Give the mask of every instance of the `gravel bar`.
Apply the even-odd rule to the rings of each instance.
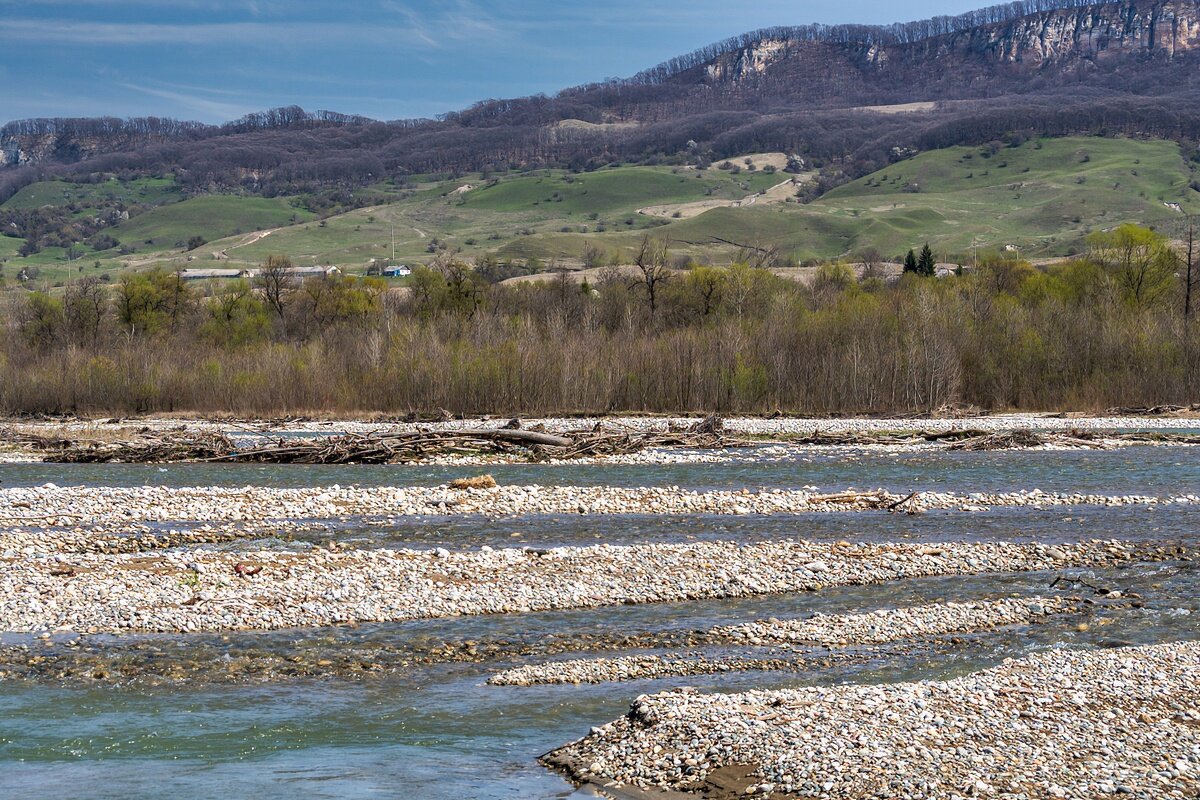
[[[655,514],[767,515],[877,510],[897,503],[903,511],[950,510],[979,511],[997,507],[1110,506],[1200,505],[1200,494],[1169,497],[1042,492],[1038,490],[992,493],[917,492],[910,495],[893,494],[883,490],[823,492],[815,488],[693,491],[676,487],[588,487],[517,485],[480,489],[453,489],[449,487],[322,487],[289,489],[266,487],[63,487],[48,485],[0,490],[0,528],[56,526],[60,527],[117,526],[148,522],[211,522],[252,523],[370,517],[385,521],[395,517],[465,515],[481,516]]]
[[[712,634],[751,645],[819,644],[834,646],[886,643],[914,637],[973,632],[1011,625],[1031,623],[1053,614],[1069,613],[1078,609],[1078,601],[1063,597],[1037,597],[965,603],[935,603],[899,609],[882,609],[867,613],[840,615],[817,614],[806,619],[762,621],[713,629]]]
[[[102,554],[0,557],[0,627],[15,632],[70,630],[82,633],[132,631],[174,632],[307,627],[353,622],[537,611],[809,591],[832,585],[872,584],[912,577],[1020,572],[1186,558],[1186,548],[1176,544],[1132,544],[1102,540],[1059,545],[960,542],[941,545],[832,543],[783,540],[748,545],[726,542],[575,547],[535,550],[482,548],[471,552],[388,550],[227,553]]]
[[[627,716],[595,729],[586,737],[543,758],[579,781],[704,794],[707,799],[740,796],[830,798],[1089,798],[1120,795],[1147,798],[1195,798],[1200,786],[1200,643],[1190,642],[1110,650],[1053,650],[951,680],[872,685],[849,685],[723,695],[684,690],[637,698]]]
[[[735,671],[755,671],[794,670],[806,663],[786,658],[758,658],[742,656],[711,657],[702,653],[677,653],[664,655],[648,654],[608,658],[578,659],[530,665],[498,673],[488,679],[487,685],[524,687],[539,685],[568,684],[596,684],[612,682],[703,675]]]
[[[1006,626],[1036,623],[1052,615],[1072,613],[1081,608],[1079,599],[1053,596],[968,603],[936,603],[900,609],[882,609],[870,613],[837,615],[818,614],[804,620],[774,620],[713,628],[709,636],[743,645],[785,647],[790,648],[805,645],[845,646],[880,644],[957,633],[972,633]],[[711,658],[698,654],[675,654],[667,656],[647,655],[611,658],[577,659],[526,665],[493,675],[487,683],[499,686],[528,686],[554,684],[595,683],[706,674],[737,670],[794,668],[795,664],[777,659]]]

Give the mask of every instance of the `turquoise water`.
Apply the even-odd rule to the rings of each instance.
[[[0,798],[472,798],[564,798],[588,796],[537,764],[536,757],[619,715],[638,694],[686,685],[721,691],[809,684],[949,677],[996,663],[1006,657],[1054,647],[1108,647],[1200,637],[1200,571],[1191,563],[1167,563],[1083,573],[1091,582],[1142,595],[1143,608],[1098,608],[1088,618],[1112,620],[1079,632],[1074,619],[965,637],[906,652],[875,652],[853,663],[786,673],[741,673],[590,686],[490,687],[483,684],[493,672],[548,657],[532,652],[549,641],[582,641],[578,648],[548,658],[595,655],[581,637],[691,631],[756,618],[859,611],[890,606],[1047,593],[1056,573],[918,579],[871,587],[843,587],[810,594],[311,630],[200,636],[97,638],[96,644],[114,659],[147,642],[212,665],[211,678],[153,687],[135,679],[99,686],[53,681],[0,681]],[[1060,541],[1085,538],[1200,541],[1200,514],[1191,509],[1003,509],[981,514],[858,514],[760,518],[557,518],[510,520],[422,520],[387,528],[348,523],[313,539],[336,538],[352,545],[477,547],[481,544],[539,544],[687,540],[693,538],[756,540],[785,536],[846,539],[993,539]],[[1081,490],[1109,493],[1172,494],[1200,487],[1200,462],[1189,448],[1137,448],[1106,452],[869,455],[850,462],[829,457],[759,466],[740,464],[663,467],[508,467],[489,470],[503,482],[578,483],[712,487],[821,485],[902,488]],[[164,482],[179,485],[433,484],[476,470],[393,467],[175,467],[0,465],[0,485],[129,485]],[[235,683],[220,680],[223,660],[250,649],[275,653],[336,652],[367,646],[399,651],[418,643],[504,642],[510,647],[484,663],[425,664],[380,675]],[[31,643],[35,653],[64,645]],[[304,547],[304,542],[278,542],[275,547]]]

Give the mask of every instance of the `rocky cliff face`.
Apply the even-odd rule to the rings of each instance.
[[[929,43],[935,50],[966,56],[979,56],[998,63],[1020,64],[1033,68],[1070,59],[1104,59],[1123,55],[1174,56],[1200,47],[1200,4],[1178,0],[1134,1],[1039,13],[1005,24],[942,37]]]
[[[28,164],[35,164],[52,158],[57,148],[55,141],[57,137],[42,135],[27,135],[0,133],[0,166],[18,166]]]
[[[797,65],[813,66],[818,59],[827,60],[818,71],[827,71],[830,61],[880,77],[891,70],[950,69],[969,63],[976,72],[980,67],[1036,69],[1082,61],[1101,62],[1121,57],[1144,56],[1171,58],[1200,49],[1200,4],[1194,0],[1129,0],[1042,12],[999,23],[987,24],[962,31],[925,37],[915,41],[860,41],[828,42],[766,38],[750,46],[720,55],[705,67],[704,78],[710,84],[757,83],[775,72],[792,73]]]
[[[50,130],[37,130],[35,125],[20,123],[0,128],[0,167],[10,167],[48,163],[75,163],[98,154],[143,146],[151,143],[171,140],[169,135],[155,135],[120,129],[114,125],[106,125],[107,129],[89,130],[91,120],[80,120],[81,124],[66,125],[57,130],[52,122],[46,126]],[[117,120],[105,120],[116,124]]]

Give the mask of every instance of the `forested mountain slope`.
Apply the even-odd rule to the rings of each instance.
[[[332,113],[280,108],[218,127],[167,120],[66,119],[14,121],[0,132],[0,201],[38,177],[96,173],[175,174],[188,193],[234,190],[273,195],[370,184],[384,178],[414,174],[555,166],[586,170],[616,160],[719,159],[747,152],[795,152],[818,166],[834,164],[856,177],[877,169],[907,150],[980,143],[1009,132],[1060,136],[1071,133],[1149,135],[1185,140],[1200,136],[1199,87],[1200,4],[1193,0],[1138,0],[1093,4],[1069,0],[1029,0],[954,17],[892,26],[789,27],[752,32],[623,79],[568,89],[555,96],[486,101],[441,119],[382,122]],[[864,108],[922,102],[923,113],[883,114]]]

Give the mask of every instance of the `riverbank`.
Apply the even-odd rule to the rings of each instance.
[[[1200,505],[1200,493],[1161,497],[1135,494],[1114,495],[1041,491],[981,492],[916,491],[904,494],[880,489],[825,491],[816,488],[700,491],[671,486],[653,487],[516,485],[485,488],[320,486],[308,488],[240,487],[64,487],[48,484],[38,487],[0,488],[0,533],[0,552],[57,546],[56,536],[79,538],[87,531],[153,533],[135,526],[157,523],[228,523],[250,531],[267,527],[278,531],[308,527],[318,521],[360,519],[365,524],[391,524],[396,518],[463,516],[495,518],[555,515],[786,515],[880,511],[911,513],[934,511],[980,512],[995,508],[1040,508],[1086,506],[1114,508]]]

